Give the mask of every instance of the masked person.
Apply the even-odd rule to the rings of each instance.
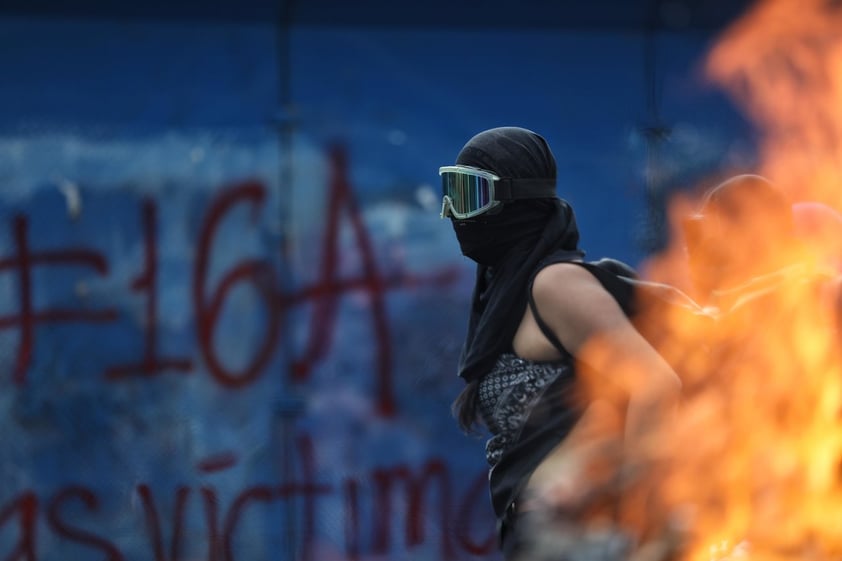
[[[499,522],[505,559],[536,559],[535,545],[540,538],[530,530],[532,513],[549,513],[574,520],[578,508],[599,484],[597,473],[612,474],[619,463],[633,457],[638,443],[657,422],[659,412],[674,402],[681,385],[671,368],[635,329],[628,318],[634,307],[634,288],[623,278],[634,277],[634,271],[617,261],[586,262],[579,246],[579,234],[571,205],[556,195],[556,161],[544,137],[520,127],[498,127],[479,133],[464,144],[453,165],[440,168],[443,192],[442,217],[450,219],[463,254],[477,263],[468,327],[457,371],[467,384],[454,403],[454,412],[465,430],[480,422],[491,434],[486,446],[492,506]],[[614,421],[615,403],[604,403],[581,381],[584,370],[594,373],[589,383],[621,388],[626,396],[618,426]],[[591,442],[590,435],[618,434],[622,452],[618,456],[610,438]]]
[[[781,273],[797,265],[798,254],[794,250],[797,239],[795,234],[792,206],[783,193],[763,176],[748,174],[733,176],[705,192],[697,212],[685,218],[683,227],[694,299],[717,313],[726,313],[743,302],[762,296],[770,286],[776,285]]]
[[[838,337],[842,306],[839,271],[836,266],[838,242],[834,236],[839,226],[836,213],[831,209],[815,203],[798,203],[793,205],[783,190],[762,176],[743,173],[730,178],[705,191],[696,212],[686,217],[682,224],[694,297],[715,320],[704,343],[710,350],[709,361],[719,373],[743,370],[749,364],[757,371],[772,371],[774,367],[766,364],[770,359],[782,364],[782,359],[798,363],[790,347],[780,342],[794,339],[793,326],[805,321],[815,331],[807,339],[816,340],[826,332]],[[685,377],[685,392],[694,393],[696,386],[707,387],[719,378],[701,370],[691,380]],[[769,348],[781,353],[790,352],[778,358]]]

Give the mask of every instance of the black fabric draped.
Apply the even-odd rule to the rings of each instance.
[[[583,253],[577,249],[578,233],[572,208],[562,199],[532,201],[526,208],[505,217],[501,222],[532,220],[533,226],[501,253],[503,257],[498,265],[490,266],[478,263],[467,332],[459,363],[459,375],[468,382],[477,380],[491,368],[499,355],[511,349],[512,340],[525,312],[528,301],[528,285],[534,270],[539,263],[550,255],[558,256],[560,260],[582,259]]]
[[[478,262],[467,333],[459,364],[459,375],[468,382],[477,381],[491,368],[499,354],[510,350],[512,340],[527,306],[527,293],[529,280],[537,265],[551,254],[557,254],[564,259],[581,259],[584,255],[578,248],[578,231],[573,210],[567,202],[557,198],[518,200],[473,219],[452,221],[463,254]],[[472,166],[491,171],[501,177],[517,179],[556,179],[556,165],[554,157],[543,137],[531,131],[517,127],[500,127],[482,132],[469,140],[459,153],[455,164]]]

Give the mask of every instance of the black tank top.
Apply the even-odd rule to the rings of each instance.
[[[561,360],[550,362],[538,362],[521,359],[512,352],[502,354],[491,371],[481,379],[479,390],[479,412],[492,435],[486,446],[486,456],[491,468],[489,480],[492,505],[499,520],[503,519],[505,512],[515,500],[531,474],[541,462],[566,436],[582,414],[577,405],[574,360],[542,318],[532,296],[532,287],[536,274],[545,267],[560,262],[572,262],[585,267],[615,299],[627,316],[632,317],[634,310],[634,289],[631,281],[594,262],[572,261],[568,258],[550,256],[537,266],[528,285],[528,301],[537,323],[544,334],[562,355]]]

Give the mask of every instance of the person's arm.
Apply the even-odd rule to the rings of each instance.
[[[533,287],[533,295],[539,313],[564,346],[575,357],[605,378],[607,383],[617,384],[624,389],[628,399],[625,434],[627,443],[633,447],[637,446],[664,412],[671,410],[677,402],[681,386],[680,380],[669,365],[632,325],[610,293],[606,291],[595,277],[582,266],[570,263],[560,263],[545,268],[536,276]]]

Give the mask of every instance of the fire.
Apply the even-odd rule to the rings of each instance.
[[[761,132],[758,177],[739,178],[738,182],[753,183],[709,202],[695,222],[687,201],[677,202],[671,212],[676,234],[673,246],[653,261],[646,276],[668,283],[691,278],[688,289],[700,306],[653,306],[642,320],[641,329],[656,337],[657,348],[673,364],[684,382],[683,404],[654,438],[645,467],[629,479],[621,509],[622,523],[639,535],[636,557],[698,561],[745,557],[752,560],[842,559],[842,300],[839,296],[842,222],[834,210],[842,208],[842,3],[825,0],[769,0],[756,5],[720,37],[708,57],[706,69],[711,79],[731,93]],[[786,212],[778,201],[757,195],[767,188],[782,194]],[[802,214],[793,217],[793,202]]]
[[[732,93],[765,135],[762,156],[762,173],[778,183],[798,199],[822,201],[838,208],[842,202],[842,191],[838,188],[842,166],[842,144],[839,135],[842,130],[842,112],[838,106],[842,89],[842,12],[836,2],[825,0],[774,0],[760,3],[722,37],[710,54],[707,66],[709,75]]]

